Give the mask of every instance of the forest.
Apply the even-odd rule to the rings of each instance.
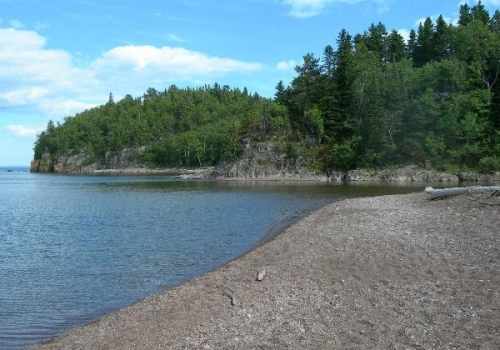
[[[265,98],[248,90],[216,84],[193,88],[179,88],[174,85],[162,90],[150,88],[140,97],[127,96],[115,102],[111,92],[105,104],[65,118],[62,123],[49,122],[45,131],[38,135],[34,145],[34,161],[47,154],[55,164],[60,156],[85,153],[90,162],[103,162],[106,156],[127,148],[141,147],[140,162],[149,167],[201,167],[238,160],[246,146],[267,141],[286,157],[293,159],[302,158],[308,166],[324,173],[361,168],[384,168],[411,165],[445,171],[474,170],[486,173],[500,171],[500,12],[489,14],[479,0],[475,6],[461,5],[458,24],[446,23],[441,15],[434,21],[428,18],[405,40],[396,30],[388,31],[383,23],[372,24],[365,32],[352,35],[342,29],[333,44],[325,47],[320,57],[310,52],[304,55],[302,64],[295,68],[296,75],[289,85],[277,81],[274,98]]]

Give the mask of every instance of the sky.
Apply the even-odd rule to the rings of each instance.
[[[33,157],[33,144],[38,134],[45,129],[49,120],[63,122],[63,118],[107,102],[111,92],[117,102],[126,95],[141,96],[150,87],[162,90],[174,84],[180,87],[220,84],[256,92],[265,97],[272,97],[277,83],[282,80],[287,86],[295,76],[295,66],[301,64],[304,55],[311,53],[320,58],[326,45],[334,46],[339,33],[343,28],[353,35],[366,31],[371,24],[383,23],[389,31],[395,29],[405,36],[428,16],[435,20],[441,14],[448,23],[457,23],[459,6],[464,0],[247,0],[0,0],[0,166],[28,166]],[[491,15],[500,7],[500,0],[481,0]],[[471,7],[477,1],[468,1]]]

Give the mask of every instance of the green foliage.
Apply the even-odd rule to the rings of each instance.
[[[310,125],[310,132],[317,138],[317,142],[321,144],[321,140],[324,135],[325,132],[324,123],[321,110],[316,106],[313,107],[313,108],[307,111],[307,124]]]
[[[356,167],[359,156],[356,149],[357,149],[361,141],[361,137],[353,137],[340,144],[333,144],[330,149],[330,165],[333,170],[346,170],[355,169]]]
[[[413,31],[407,44],[402,43],[394,31],[388,32],[383,24],[372,25],[362,34],[354,35],[354,41],[344,29],[339,35],[336,49],[329,45],[325,49],[320,75],[314,74],[314,79],[310,78],[317,68],[305,70],[305,66],[316,67],[312,54],[307,56],[291,86],[289,106],[300,105],[302,109],[291,109],[291,119],[304,117],[304,123],[294,125],[304,137],[317,135],[313,116],[321,116],[324,128],[324,136],[317,147],[327,146],[328,151],[322,158],[330,169],[349,169],[357,166],[382,167],[405,164],[432,165],[436,167],[476,168],[483,157],[500,157],[496,136],[500,126],[500,113],[498,108],[500,71],[498,24],[500,16],[497,12],[491,19],[480,2],[471,8],[465,5],[461,9],[461,24],[455,27],[446,23],[440,15],[434,24],[429,17],[420,26],[417,32]],[[314,94],[301,94],[303,81],[316,82],[309,85]]]
[[[498,171],[500,171],[500,157],[483,157],[479,162],[477,168],[480,171],[486,173],[492,173]]]
[[[152,167],[179,166],[195,167],[213,165],[223,159],[234,159],[240,155],[243,149],[242,140],[245,135],[258,140],[264,135],[267,140],[274,136],[287,135],[290,129],[287,108],[254,94],[253,96],[239,90],[217,85],[194,89],[182,89],[172,86],[162,92],[150,88],[140,99],[128,95],[116,103],[111,93],[107,104],[87,110],[73,117],[67,117],[62,125],[56,126],[50,121],[46,131],[39,135],[34,147],[34,156],[37,160],[44,154],[49,154],[53,160],[62,155],[84,152],[94,161],[105,163],[106,156],[115,154],[126,148],[142,146],[147,147],[139,156],[141,162]]]
[[[239,159],[247,142],[273,142],[288,159],[325,172],[363,167],[387,167],[413,164],[444,169],[478,169],[482,171],[498,171],[500,150],[500,11],[490,16],[479,1],[475,6],[461,5],[458,25],[447,24],[440,15],[434,23],[429,17],[410,36],[408,43],[395,31],[388,31],[382,23],[373,24],[363,33],[352,36],[344,29],[339,32],[335,45],[326,45],[321,60],[311,53],[305,54],[303,63],[295,68],[297,75],[288,87],[281,81],[277,83],[273,102],[250,92],[219,85],[181,89],[173,85],[161,92],[151,87],[142,97],[126,96],[118,102],[111,93],[106,104],[66,118],[61,125],[48,124],[47,129],[38,136],[34,146],[34,157],[37,161],[47,154],[52,158],[84,152],[92,159],[104,163],[106,157],[131,147],[145,147],[139,159],[150,166],[178,166],[199,167]]]

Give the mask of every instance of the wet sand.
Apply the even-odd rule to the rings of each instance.
[[[137,304],[103,317],[97,321],[35,347],[40,349],[500,349],[500,205],[484,205],[480,202],[500,203],[500,198],[461,196],[433,202],[425,201],[424,193],[347,200],[329,205],[298,221],[272,240],[224,266],[177,287],[152,296]],[[266,272],[262,281],[256,281],[257,274],[262,267]]]

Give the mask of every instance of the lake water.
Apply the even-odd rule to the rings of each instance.
[[[424,186],[362,186],[309,183],[188,181],[166,176],[75,176],[48,174],[30,174],[27,168],[0,168],[0,350],[22,349],[94,320],[102,315],[132,304],[156,292],[178,284],[212,269],[244,253],[270,235],[302,216],[330,202],[350,197],[420,191]]]

